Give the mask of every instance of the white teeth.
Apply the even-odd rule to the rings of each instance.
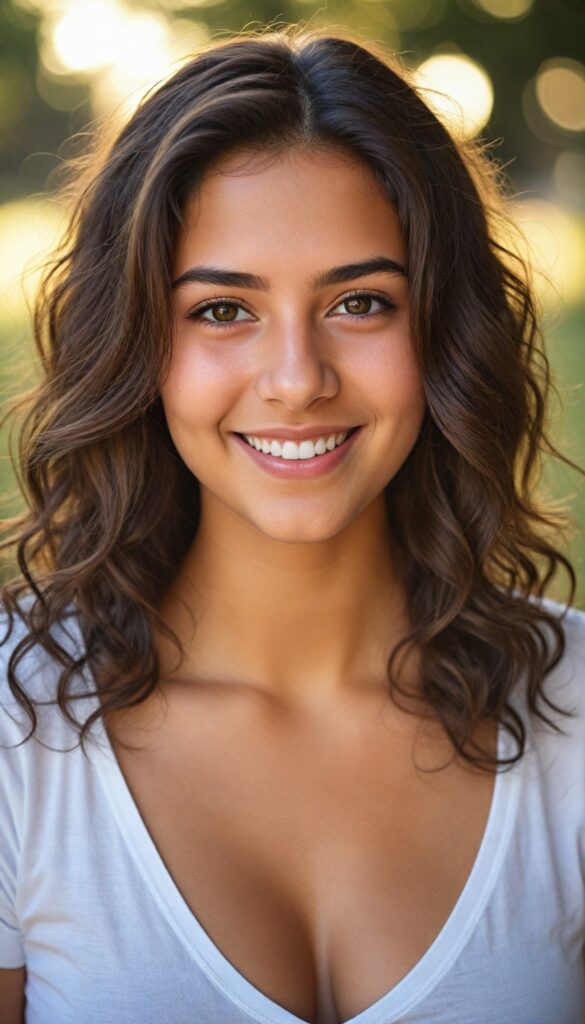
[[[249,435],[243,435],[248,443],[259,451],[288,460],[309,459],[323,454],[327,451],[331,451],[337,446],[344,442],[349,435],[349,431],[342,431],[335,434],[321,437],[315,440],[303,440],[298,444],[290,439],[280,443],[277,439],[260,438]]]
[[[303,443],[306,447],[307,442],[303,442],[300,446],[291,441],[285,441],[282,447],[281,457],[284,459],[295,460],[300,458],[300,450],[303,446]]]

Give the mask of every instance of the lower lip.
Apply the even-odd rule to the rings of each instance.
[[[309,459],[287,460],[264,453],[251,446],[238,434],[233,435],[236,441],[255,462],[265,471],[275,476],[286,479],[308,479],[326,474],[342,462],[346,457],[352,448],[356,439],[361,432],[360,426],[341,445],[332,450]]]

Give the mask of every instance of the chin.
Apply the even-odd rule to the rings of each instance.
[[[294,544],[313,543],[322,543],[334,537],[342,531],[347,524],[338,520],[333,522],[325,517],[321,521],[317,515],[302,514],[296,515],[284,516],[279,520],[272,519],[268,521],[251,520],[252,524],[264,535],[275,541]]]

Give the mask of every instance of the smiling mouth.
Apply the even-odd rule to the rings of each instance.
[[[260,437],[255,438],[258,444],[254,443],[252,436],[241,433],[237,435],[248,445],[260,453],[285,461],[309,460],[323,456],[343,446],[354,433],[361,428],[356,425],[346,431],[342,431],[329,435],[323,435],[315,441],[307,439],[297,442],[292,439],[272,439]]]

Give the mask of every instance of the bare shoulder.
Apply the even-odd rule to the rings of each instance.
[[[24,1016],[25,998],[24,994],[26,975],[26,968],[24,965],[16,968],[0,968],[0,1024],[24,1024]]]

